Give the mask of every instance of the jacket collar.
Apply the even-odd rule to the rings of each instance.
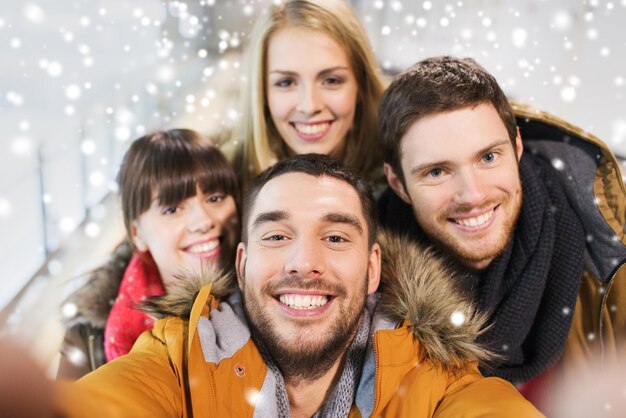
[[[485,323],[486,316],[478,313],[456,284],[453,271],[429,248],[424,248],[409,240],[383,231],[379,237],[383,255],[383,266],[376,317],[383,317],[383,322],[397,326],[408,324],[415,338],[419,341],[425,356],[444,369],[453,369],[470,361],[484,361],[491,357],[490,353],[475,342]],[[189,318],[196,297],[203,286],[210,285],[210,298],[206,296],[195,302],[204,305],[212,299],[224,301],[237,290],[236,280],[232,271],[222,272],[208,268],[202,275],[180,278],[179,285],[168,294],[144,304],[145,310],[158,319],[170,316]]]

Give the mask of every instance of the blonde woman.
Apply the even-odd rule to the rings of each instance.
[[[237,140],[235,163],[245,189],[253,177],[279,160],[292,155],[315,152],[332,156],[348,164],[369,180],[379,180],[382,173],[382,163],[376,147],[376,123],[378,102],[384,88],[372,50],[365,32],[354,11],[343,0],[297,0],[271,6],[262,13],[254,26],[249,44],[247,70],[247,87],[242,90],[242,108],[243,116]]]

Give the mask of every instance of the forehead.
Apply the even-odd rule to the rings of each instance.
[[[483,103],[476,106],[424,116],[413,123],[401,140],[401,151],[403,167],[405,163],[412,165],[426,163],[432,161],[444,161],[461,159],[472,155],[495,141],[509,138],[507,130],[495,108],[491,103]]]
[[[326,33],[317,30],[291,27],[287,26],[273,33],[269,39],[267,62],[269,71],[277,70],[302,72],[306,70],[317,71],[336,66],[350,66],[347,54],[343,47]]]
[[[251,209],[248,219],[248,227],[260,213],[283,211],[296,225],[306,223],[319,221],[326,214],[339,212],[356,217],[366,229],[366,225],[359,197],[355,189],[347,182],[328,176],[317,177],[302,173],[289,173],[278,176],[266,183],[259,192]]]

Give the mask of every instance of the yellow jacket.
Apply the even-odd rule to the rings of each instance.
[[[391,253],[405,252],[401,259],[384,259],[382,291],[368,298],[367,307],[372,319],[370,328],[372,336],[364,362],[350,417],[534,417],[542,415],[507,382],[497,378],[483,378],[476,363],[489,357],[474,341],[486,318],[474,312],[455,289],[448,270],[427,250],[404,246],[400,240],[383,237],[383,248],[396,247]],[[57,401],[60,413],[68,417],[270,417],[275,415],[275,402],[269,380],[271,376],[250,336],[243,314],[240,295],[227,275],[221,276],[195,291],[193,286],[167,296],[156,306],[159,316],[167,316],[156,322],[153,330],[143,333],[130,353],[107,364],[76,382],[59,384]],[[456,311],[465,315],[464,325],[454,325],[449,318]]]

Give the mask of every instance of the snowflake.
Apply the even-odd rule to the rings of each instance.
[[[465,324],[466,320],[466,317],[464,313],[460,311],[454,311],[450,316],[450,321],[455,327],[459,327]]]
[[[61,273],[63,269],[63,265],[60,261],[56,259],[53,259],[49,261],[47,265],[47,269],[50,275],[55,276],[59,275]]]
[[[7,199],[3,197],[0,197],[0,218],[8,218],[13,212],[13,208],[11,202]]]
[[[558,170],[561,171],[565,168],[565,164],[562,160],[558,158],[554,158],[551,162],[553,167]]]
[[[24,15],[30,22],[35,23],[39,23],[43,22],[45,18],[45,14],[41,7],[36,4],[32,3],[27,3],[24,7],[23,11]]]
[[[66,97],[70,100],[77,100],[81,95],[81,90],[79,86],[75,84],[71,84],[66,87],[65,92]]]
[[[513,45],[518,48],[522,48],[525,46],[527,39],[528,35],[526,29],[522,28],[518,28],[514,29],[511,35],[512,37]]]
[[[248,403],[253,406],[255,406],[262,402],[263,397],[260,391],[254,388],[250,388],[245,390],[245,398]]]
[[[61,312],[63,317],[69,319],[75,317],[78,312],[78,309],[75,303],[68,302],[62,305]]]

